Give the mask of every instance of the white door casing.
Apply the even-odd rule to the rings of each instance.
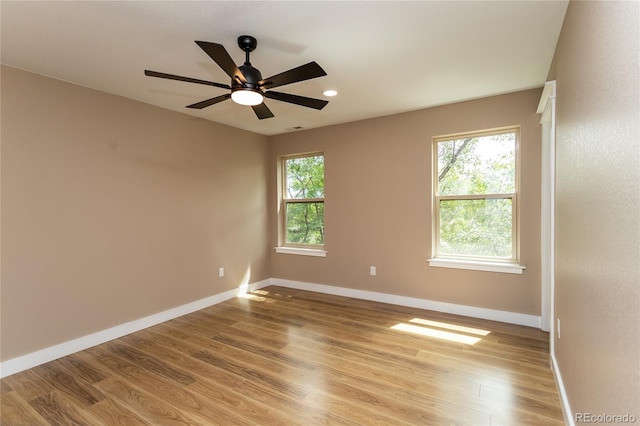
[[[554,225],[555,211],[555,125],[556,81],[550,81],[545,84],[537,111],[541,116],[540,123],[542,127],[541,186],[541,310],[541,329],[550,332],[551,351],[553,354],[554,330],[554,251],[555,229]]]

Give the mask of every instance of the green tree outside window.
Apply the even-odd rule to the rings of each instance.
[[[437,222],[436,233],[437,242],[436,246],[437,256],[471,258],[495,258],[513,260],[517,257],[515,211],[516,207],[517,177],[516,166],[517,128],[491,134],[481,133],[445,139],[435,139],[435,152],[437,156],[435,200]]]
[[[290,158],[284,159],[284,186],[285,240],[286,244],[295,245],[308,245],[319,246],[324,244],[324,155],[315,154],[314,155]]]

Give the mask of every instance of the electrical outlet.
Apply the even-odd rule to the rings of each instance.
[[[223,277],[225,272],[224,271],[224,267],[220,267],[218,273],[219,277]]]
[[[370,266],[370,274],[371,276],[375,276],[377,272],[376,266]]]
[[[560,339],[560,330],[561,330],[560,326],[561,322],[560,324],[560,319],[557,319],[557,338]]]

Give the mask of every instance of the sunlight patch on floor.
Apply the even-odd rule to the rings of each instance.
[[[259,290],[255,290],[249,293],[246,293],[238,297],[240,297],[256,301],[271,303],[273,303],[276,301],[272,298],[268,296],[271,294],[267,291]]]
[[[490,331],[486,330],[469,327],[446,323],[418,318],[413,318],[408,322],[424,325],[447,329],[464,333],[473,334],[483,336],[485,336],[491,333]]]
[[[474,345],[480,341],[482,337],[476,337],[490,335],[490,331],[486,330],[435,321],[427,320],[419,318],[414,318],[408,321],[413,324],[403,323],[399,323],[391,327],[391,329],[443,340],[470,345]]]
[[[276,301],[271,297],[271,293],[269,291],[258,289],[249,292],[250,286],[248,282],[250,275],[250,268],[245,275],[238,289],[237,297],[239,298],[269,303],[273,303]]]

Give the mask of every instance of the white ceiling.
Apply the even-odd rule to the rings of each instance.
[[[58,2],[2,1],[0,5],[1,27],[1,58],[3,64],[221,123],[266,135],[282,134],[297,126],[307,129],[543,86],[569,1],[520,1],[183,1],[98,1]],[[254,35],[259,45],[251,55],[251,63],[266,77],[312,61],[318,62],[329,75],[281,87],[277,91],[322,99],[324,89],[335,89],[340,93],[321,111],[272,100],[265,101],[276,117],[259,121],[250,107],[239,106],[230,100],[199,110],[186,109],[187,105],[225,93],[225,89],[143,76],[146,69],[229,84],[229,78],[193,41],[198,40],[222,43],[238,65],[244,62],[244,54],[237,46],[237,37],[243,34]]]

